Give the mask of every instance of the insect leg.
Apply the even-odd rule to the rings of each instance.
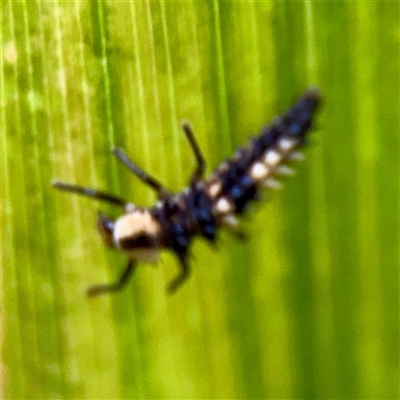
[[[120,278],[116,282],[109,284],[99,284],[88,287],[87,292],[88,297],[94,297],[102,294],[114,292],[118,291],[125,287],[129,280],[133,272],[136,265],[130,260],[126,268]]]
[[[123,163],[143,182],[149,186],[153,189],[158,193],[159,198],[165,197],[168,193],[167,189],[159,182],[154,178],[142,170],[131,161],[126,154],[122,150],[117,148],[112,149],[112,153]]]
[[[125,200],[110,194],[92,188],[86,187],[70,184],[60,181],[53,181],[52,184],[56,189],[70,192],[75,193],[89,197],[99,200],[107,202],[124,207],[128,204]]]
[[[179,275],[172,280],[169,284],[166,290],[170,293],[168,294],[172,294],[185,282],[183,281],[187,280],[190,274],[190,268],[187,260],[185,255],[181,255],[177,254],[180,263],[181,269],[181,271]]]
[[[185,134],[186,138],[187,138],[195,156],[197,162],[197,166],[192,175],[191,180],[193,182],[197,180],[202,178],[206,167],[206,163],[200,148],[196,140],[192,129],[188,122],[182,123],[182,128]]]

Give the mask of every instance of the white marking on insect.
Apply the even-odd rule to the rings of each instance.
[[[213,183],[209,186],[208,191],[209,195],[213,198],[215,198],[220,194],[222,187],[222,186],[221,182],[217,181],[218,182]]]
[[[223,197],[219,199],[215,206],[215,211],[221,214],[223,214],[231,212],[235,209],[234,208],[232,204],[227,198]]]
[[[279,147],[282,151],[287,152],[291,150],[297,145],[298,142],[299,141],[293,138],[282,138],[279,142]]]
[[[221,220],[222,224],[230,228],[236,228],[238,225],[238,220],[231,214],[226,214]]]
[[[291,176],[295,174],[295,170],[285,165],[282,165],[278,167],[277,168],[275,172],[279,175],[282,175]]]
[[[303,161],[305,159],[305,155],[302,153],[297,151],[290,154],[289,159],[293,161]]]
[[[113,232],[113,236],[115,244],[119,247],[121,240],[132,238],[140,234],[144,234],[154,236],[160,235],[161,228],[157,220],[150,214],[148,210],[137,210],[135,211],[124,215],[116,220]]]
[[[199,189],[203,189],[205,185],[205,183],[203,180],[201,181],[196,182],[196,187]]]
[[[125,212],[128,213],[135,212],[133,211],[137,210],[137,208],[133,203],[127,203],[125,206]]]
[[[259,181],[265,179],[270,171],[270,167],[269,169],[264,163],[260,162],[256,162],[251,168],[250,171],[250,175],[255,181]]]
[[[270,150],[265,153],[263,162],[264,161],[267,165],[273,166],[272,167],[276,165],[281,161],[282,157],[282,155],[276,151],[274,150]]]
[[[225,172],[229,170],[229,164],[225,159],[220,165],[217,170],[218,171],[214,171],[217,173],[221,173]]]
[[[281,189],[283,186],[281,182],[277,181],[272,178],[270,178],[261,185],[267,188],[277,189]]]

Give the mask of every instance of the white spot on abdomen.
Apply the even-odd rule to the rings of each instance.
[[[222,184],[218,181],[216,182],[211,184],[208,189],[208,194],[211,196],[209,197],[216,198],[220,193],[222,188]]]
[[[294,138],[287,138],[287,137],[281,139],[278,144],[280,149],[285,152],[287,152],[293,149],[297,144],[298,140]]]
[[[233,212],[234,208],[233,205],[227,198],[223,197],[217,201],[217,202],[215,206],[215,211],[220,214],[224,214],[228,213]]]
[[[266,178],[270,171],[270,167],[269,169],[264,163],[260,162],[256,162],[251,168],[250,171],[250,175],[253,180],[258,181],[262,180]]]
[[[269,150],[265,153],[263,161],[268,165],[272,167],[273,167],[278,164],[281,160],[282,156],[281,154],[274,150]]]

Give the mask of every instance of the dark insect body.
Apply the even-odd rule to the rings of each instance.
[[[297,151],[305,144],[306,135],[311,127],[314,114],[321,100],[320,92],[316,89],[309,89],[298,99],[297,103],[280,117],[276,117],[272,125],[263,127],[259,136],[250,140],[246,147],[239,148],[233,157],[223,162],[208,179],[203,179],[205,168],[205,162],[189,124],[184,124],[183,129],[194,153],[197,164],[187,189],[177,194],[170,193],[155,179],[140,169],[119,149],[114,149],[113,154],[121,161],[141,180],[157,192],[159,200],[154,207],[142,208],[105,192],[57,181],[52,184],[58,189],[73,192],[123,207],[124,214],[115,220],[100,213],[98,220],[98,227],[102,237],[107,245],[123,250],[128,256],[128,264],[121,277],[113,284],[95,285],[88,288],[88,295],[92,296],[121,289],[128,281],[138,261],[156,262],[161,249],[170,249],[177,255],[182,271],[168,286],[169,292],[173,292],[189,277],[188,251],[192,238],[200,235],[213,243],[218,227],[227,227],[235,231],[238,224],[236,216],[242,214],[251,201],[257,199],[258,194],[262,188],[277,188],[281,184],[274,179],[277,176],[290,175],[294,172],[286,166],[290,161],[302,158],[302,154]]]

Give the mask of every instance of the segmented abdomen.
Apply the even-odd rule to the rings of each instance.
[[[295,105],[280,117],[276,117],[272,125],[264,127],[258,137],[251,139],[246,147],[239,148],[231,159],[226,160],[216,169],[210,178],[206,180],[206,190],[213,203],[214,216],[218,222],[227,225],[234,225],[236,222],[232,215],[242,213],[250,201],[255,199],[260,189],[264,187],[275,187],[279,185],[273,178],[279,175],[291,174],[291,170],[285,165],[291,159],[299,156],[298,150],[305,142],[305,136],[311,127],[313,115],[320,102],[320,93],[315,89],[311,89],[301,96]]]

